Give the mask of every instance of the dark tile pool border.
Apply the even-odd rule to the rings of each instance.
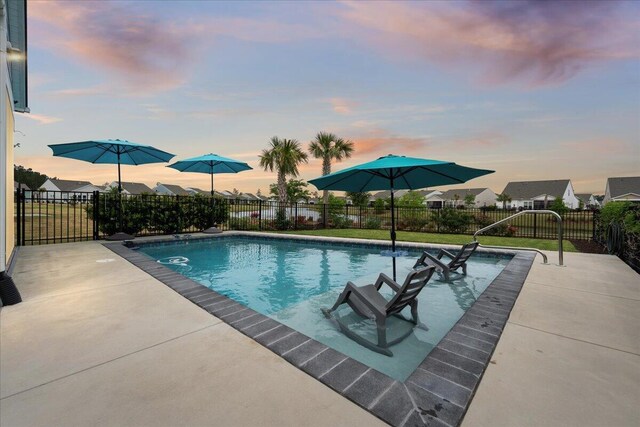
[[[205,310],[285,359],[292,364],[392,426],[458,426],[462,421],[484,372],[490,361],[503,329],[535,258],[535,254],[522,251],[496,251],[479,249],[477,254],[488,253],[514,254],[508,264],[440,342],[404,382],[397,381],[333,349],[198,283],[158,263],[146,255],[125,246],[120,242],[102,244]],[[357,242],[344,239],[316,239],[291,235],[269,235],[253,233],[226,233],[222,235],[195,235],[191,239],[212,239],[236,235],[266,238],[284,238],[334,244],[380,246],[384,243]],[[140,240],[140,244],[173,242],[177,239],[164,237]],[[424,248],[428,245],[402,244],[408,248]]]

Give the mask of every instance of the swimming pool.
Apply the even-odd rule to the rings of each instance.
[[[420,324],[407,339],[392,347],[395,357],[387,357],[366,349],[345,337],[322,314],[320,309],[332,305],[347,281],[351,280],[360,285],[372,283],[381,271],[391,275],[391,258],[381,255],[381,247],[373,245],[343,245],[313,241],[261,238],[242,236],[229,236],[220,238],[142,245],[140,251],[185,276],[248,307],[296,330],[399,381],[403,381],[409,376],[511,260],[511,255],[481,254],[474,255],[469,262],[468,275],[448,284],[435,275],[419,297],[419,310]],[[350,309],[346,305],[336,313],[355,330],[375,342],[375,328],[369,320],[363,320],[351,314]],[[398,281],[402,281],[422,251],[408,247],[408,254],[397,259],[398,269]],[[390,337],[403,332],[412,325],[393,318],[389,323]]]

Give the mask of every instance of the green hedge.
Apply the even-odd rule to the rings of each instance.
[[[170,234],[185,231],[190,229],[203,230],[215,224],[220,224],[228,220],[228,204],[225,200],[197,195],[193,196],[123,195],[121,200],[122,218],[122,227],[120,227],[118,216],[118,208],[119,198],[117,193],[100,194],[98,204],[98,222],[100,232],[107,235],[120,231],[130,234]],[[88,205],[87,210],[89,216],[93,218],[93,205]]]

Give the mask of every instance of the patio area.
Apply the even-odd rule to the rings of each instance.
[[[0,424],[4,426],[73,425],[324,425],[385,425],[377,418],[184,298],[97,242],[87,242],[20,248],[13,274],[25,302],[0,310]],[[464,420],[464,426],[559,425],[639,425],[640,382],[640,277],[622,262],[612,256],[565,253],[566,267],[546,266],[536,259]],[[556,254],[549,253],[550,260],[556,260]]]

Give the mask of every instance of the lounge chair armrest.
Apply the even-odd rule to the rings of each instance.
[[[375,284],[376,289],[379,290],[383,284],[386,284],[396,292],[397,292],[401,289],[400,285],[384,273],[380,273],[380,274]]]
[[[437,258],[440,259],[445,255],[449,257],[449,258],[453,260],[455,257],[455,255],[444,249],[440,249]]]
[[[448,268],[447,264],[443,263],[440,259],[441,258],[437,258],[425,251],[420,259],[421,260],[420,265],[427,266],[435,266],[441,270],[447,269]],[[415,269],[416,267],[418,263],[414,266]]]

